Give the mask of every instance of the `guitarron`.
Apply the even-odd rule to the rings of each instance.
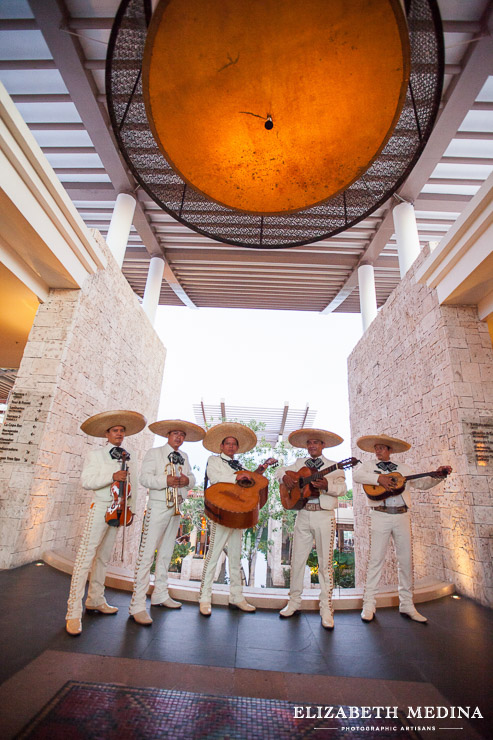
[[[236,529],[244,529],[256,526],[258,522],[260,509],[266,504],[268,493],[268,479],[257,472],[241,471],[249,474],[249,480],[242,480],[235,483],[216,483],[206,489],[204,496],[204,506],[205,512],[209,519],[224,526]]]

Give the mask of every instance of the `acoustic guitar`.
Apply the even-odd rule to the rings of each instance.
[[[446,478],[449,472],[445,471],[439,475],[434,471],[410,475],[405,477],[397,471],[381,475],[393,482],[395,487],[390,491],[386,490],[382,485],[363,484],[363,488],[369,499],[377,501],[384,500],[392,496],[398,495],[404,491],[406,482],[409,480],[417,479],[433,475],[433,477]]]
[[[260,509],[265,505],[268,497],[268,479],[257,471],[264,470],[266,465],[272,465],[277,464],[277,460],[269,458],[254,472],[248,470],[238,471],[238,475],[247,473],[248,477],[242,478],[235,483],[216,483],[207,488],[204,493],[204,507],[206,516],[213,521],[224,526],[236,529],[244,529],[256,526],[258,522]]]
[[[293,481],[295,485],[290,491],[284,482],[280,481],[280,492],[281,502],[284,508],[289,510],[294,509],[299,510],[303,508],[310,497],[316,496],[325,493],[312,485],[313,480],[320,480],[326,475],[338,469],[352,468],[361,461],[353,457],[351,457],[318,471],[312,469],[307,466],[303,467],[298,471],[286,471],[285,475]]]

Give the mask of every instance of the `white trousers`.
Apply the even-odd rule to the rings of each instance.
[[[376,596],[390,537],[392,536],[395,545],[398,567],[398,591],[400,608],[407,608],[413,605],[413,569],[410,512],[398,514],[388,514],[370,509],[370,551],[363,600],[363,606],[375,610],[376,602]]]
[[[333,614],[332,593],[334,584],[333,575],[333,556],[335,529],[335,520],[334,511],[330,510],[310,511],[302,509],[297,514],[293,537],[289,601],[298,608],[301,606],[302,598],[304,573],[307,559],[312,549],[314,539],[317,552],[319,568],[318,572],[320,589],[320,611],[330,610]]]
[[[209,547],[204,564],[199,601],[203,603],[211,603],[212,597],[212,586],[217,564],[224,547],[228,544],[228,556],[230,583],[230,603],[239,603],[244,599],[243,594],[241,576],[241,551],[243,534],[244,530],[231,528],[212,522]]]
[[[104,584],[108,565],[113,549],[117,533],[119,528],[108,525],[105,521],[105,513],[109,505],[105,502],[94,502],[89,511],[85,524],[81,541],[74,565],[68,602],[66,619],[82,618],[82,600],[84,595],[87,578],[90,572],[90,579],[86,604],[92,607],[97,607],[104,603]]]
[[[154,587],[151,597],[151,604],[160,604],[169,597],[168,588],[168,571],[180,523],[181,515],[174,515],[174,507],[168,508],[166,501],[155,501],[149,500],[143,528],[141,543],[135,569],[133,593],[129,609],[131,616],[146,609],[146,596],[150,581],[150,571],[157,549]]]

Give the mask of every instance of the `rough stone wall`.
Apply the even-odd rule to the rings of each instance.
[[[493,459],[483,466],[477,464],[473,442],[474,424],[493,433],[493,351],[487,325],[479,321],[476,308],[468,306],[439,306],[435,291],[415,282],[414,273],[429,253],[426,249],[390,297],[348,359],[351,432],[354,453],[363,460],[372,457],[356,448],[356,439],[363,434],[384,433],[410,441],[412,449],[399,457],[417,472],[432,470],[442,464],[449,464],[455,469],[451,477],[429,491],[414,491],[412,514],[414,569],[416,578],[431,576],[455,583],[457,590],[485,604],[493,605]],[[368,516],[365,496],[361,486],[355,485],[355,520],[356,586],[363,586],[368,556]],[[388,584],[397,582],[395,554],[392,546],[387,557],[382,582]]]
[[[95,446],[100,446],[106,441],[88,437],[78,428],[84,419],[103,410],[127,408],[143,413],[149,422],[155,420],[160,394],[166,351],[130,287],[99,234],[95,235],[108,257],[108,267],[87,279],[81,290],[52,290],[47,301],[40,305],[32,327],[14,388],[13,414],[18,403],[21,424],[11,424],[17,460],[4,462],[0,467],[0,568],[14,567],[38,559],[47,549],[69,549],[76,551],[92,493],[81,488],[80,477],[84,457]],[[140,488],[134,524],[126,532],[126,553],[124,565],[131,568],[136,554],[146,493]],[[129,438],[125,446],[132,452],[132,464],[140,466],[145,451],[153,445],[153,435],[147,430]],[[115,563],[121,564],[118,546],[115,550]]]

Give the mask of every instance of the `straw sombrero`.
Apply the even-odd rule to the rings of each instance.
[[[368,435],[360,437],[357,439],[356,443],[359,448],[365,451],[374,453],[374,446],[377,444],[382,444],[388,446],[392,453],[399,453],[407,451],[411,448],[411,444],[397,438],[391,437],[385,434],[378,435]]]
[[[307,448],[307,443],[309,439],[318,439],[322,441],[324,448],[336,446],[343,442],[343,438],[336,434],[326,430],[309,428],[301,428],[290,433],[288,439],[289,443],[294,447],[303,448]]]
[[[115,426],[121,426],[125,427],[125,436],[131,436],[141,431],[146,425],[147,421],[145,417],[140,413],[128,410],[113,410],[99,413],[89,418],[81,424],[81,430],[88,435],[96,437],[104,437],[108,429]]]
[[[166,438],[173,431],[181,431],[185,433],[187,442],[194,442],[202,440],[205,435],[205,430],[200,426],[190,422],[178,419],[171,420],[165,420],[157,421],[149,425],[149,430],[158,435]]]
[[[254,448],[257,443],[257,435],[249,428],[242,424],[234,422],[224,422],[209,429],[206,433],[203,442],[205,448],[213,452],[220,453],[220,446],[225,438],[230,437],[236,438],[239,444],[238,453],[242,453],[247,452]]]

